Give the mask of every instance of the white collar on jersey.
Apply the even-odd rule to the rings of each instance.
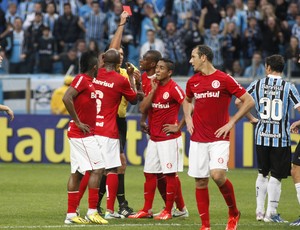
[[[149,80],[150,79],[157,77],[156,76],[156,74],[154,74],[150,76],[147,76]]]
[[[267,77],[274,78],[280,78],[282,77],[278,75],[274,75],[271,74],[267,75]]]

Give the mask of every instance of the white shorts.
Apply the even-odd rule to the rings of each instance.
[[[115,139],[103,136],[97,135],[95,135],[101,150],[102,158],[104,159],[105,169],[109,169],[114,168],[121,166],[120,153],[120,144],[119,139]]]
[[[149,173],[162,173],[166,174],[168,173],[183,172],[183,156],[184,152],[183,149],[183,145],[181,136],[174,139],[163,141],[155,142],[150,139],[148,142],[147,149],[145,155],[144,172]]]
[[[70,148],[71,173],[75,173],[77,171],[83,174],[87,171],[92,170],[104,168],[104,161],[102,157],[100,152],[100,148],[96,139],[93,135],[88,137],[80,138],[69,138]]]
[[[229,166],[227,166],[229,158],[229,141],[220,141],[205,143],[190,141],[189,156],[189,166],[188,175],[195,178],[208,178],[210,175],[210,170],[215,169],[223,169],[227,170]]]

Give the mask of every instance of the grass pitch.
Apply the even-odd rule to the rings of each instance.
[[[69,229],[90,229],[101,228],[107,230],[145,230],[149,229],[158,230],[174,230],[178,229],[191,230],[199,229],[201,223],[197,211],[195,199],[194,179],[187,176],[187,167],[184,172],[179,174],[181,180],[184,198],[188,209],[190,213],[190,217],[185,219],[174,219],[166,221],[156,221],[152,219],[146,219],[132,220],[128,219],[118,220],[110,220],[108,225],[103,226],[95,225],[80,226],[78,225],[67,226],[63,224],[67,207],[67,192],[66,185],[70,171],[69,165],[61,164],[22,164],[0,163],[0,212],[1,216],[0,225],[0,229],[56,229],[60,230]],[[291,227],[287,224],[280,224],[257,222],[255,219],[255,183],[257,172],[253,169],[237,169],[228,171],[228,175],[234,186],[238,207],[242,213],[238,230],[247,229],[294,229],[298,227]],[[142,167],[132,166],[128,166],[126,177],[126,197],[129,202],[129,205],[137,211],[143,207],[143,187],[144,179]],[[283,181],[281,198],[278,211],[285,220],[294,221],[300,213],[300,209],[296,196],[294,185],[290,177]],[[227,208],[221,194],[213,181],[210,181],[209,187],[210,191],[210,204],[211,228],[216,230],[225,229],[227,218]],[[157,190],[153,208],[153,212],[157,212],[161,210],[163,206],[163,202]],[[87,209],[87,198],[86,193],[81,203],[81,214],[83,217]],[[102,205],[105,208],[105,199]]]

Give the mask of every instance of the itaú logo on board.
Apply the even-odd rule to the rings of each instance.
[[[220,91],[213,92],[209,91],[208,91],[204,93],[194,93],[195,100],[196,99],[211,98],[216,97],[214,98],[219,98],[220,94]]]

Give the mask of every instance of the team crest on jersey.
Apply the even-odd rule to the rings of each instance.
[[[218,80],[214,80],[212,83],[212,87],[215,88],[215,89],[220,87],[220,82]]]
[[[163,99],[165,99],[165,100],[169,98],[169,93],[167,92],[166,91],[163,95]]]
[[[223,164],[224,163],[224,159],[222,158],[218,158],[218,163]]]
[[[169,170],[170,169],[172,168],[172,163],[167,163],[166,166]]]

